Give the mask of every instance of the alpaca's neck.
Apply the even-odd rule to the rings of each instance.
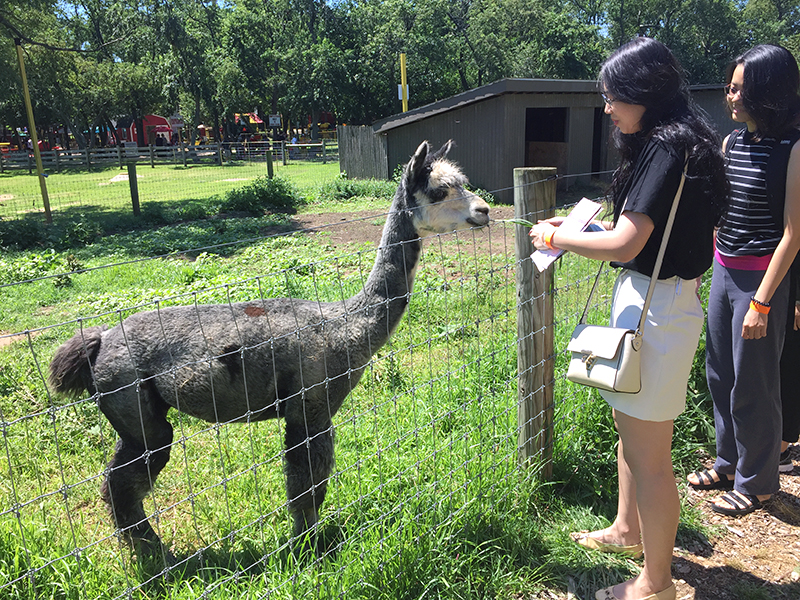
[[[422,244],[408,211],[402,209],[402,204],[396,200],[387,219],[374,265],[362,291],[348,302],[348,312],[355,313],[366,319],[367,326],[364,332],[368,334],[374,347],[379,347],[386,342],[399,323],[410,299],[415,271],[420,257]]]

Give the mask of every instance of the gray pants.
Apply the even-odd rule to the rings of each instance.
[[[717,456],[714,468],[720,474],[735,475],[734,490],[753,495],[768,495],[780,490],[778,468],[781,436],[780,357],[784,341],[789,288],[788,277],[783,280],[770,301],[771,306],[766,337],[756,340],[741,337],[744,316],[748,310],[750,301],[763,278],[764,272],[728,269],[715,261],[709,300],[706,348],[706,367],[708,384],[713,400],[716,432]]]

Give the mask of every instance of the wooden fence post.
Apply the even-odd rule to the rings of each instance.
[[[155,168],[155,163],[154,148],[153,144],[148,144],[149,148],[150,162],[151,168]]]
[[[326,141],[324,138],[322,141],[322,160],[323,164],[326,164],[327,160],[326,159]]]
[[[121,143],[117,143],[116,147],[117,153],[117,157],[119,165],[121,171],[124,167],[122,151],[122,145]]]
[[[218,166],[222,166],[223,164],[223,149],[222,144],[220,141],[217,145]]]
[[[266,153],[267,169],[268,178],[271,179],[274,177],[273,163],[272,150],[272,146],[273,145],[269,144],[266,149]]]
[[[132,206],[134,216],[140,216],[140,208],[137,175],[136,168],[137,166],[135,161],[128,161],[127,166],[129,185],[131,194]]]
[[[87,171],[91,171],[91,161],[90,150],[88,146],[86,148],[86,155]]]
[[[286,149],[287,151],[285,139],[284,141],[281,141],[282,155],[282,161],[284,166],[288,165],[287,164],[287,162]]]
[[[554,325],[552,268],[539,273],[530,257],[534,250],[527,227],[516,225],[515,246],[517,265],[518,409],[518,439],[519,463],[523,466],[538,466],[540,478],[547,480],[552,476],[553,404],[554,365],[553,356]],[[556,169],[551,167],[514,168],[514,195],[515,217],[534,222],[553,216],[555,207]]]

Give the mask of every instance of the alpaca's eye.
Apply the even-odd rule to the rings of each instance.
[[[446,189],[438,188],[437,189],[431,190],[429,194],[429,198],[434,202],[438,202],[444,200],[448,193]]]

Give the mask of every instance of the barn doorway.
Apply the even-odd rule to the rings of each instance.
[[[525,167],[556,167],[559,174],[567,174],[568,143],[567,145],[568,108],[548,107],[544,108],[527,108],[525,123]]]

